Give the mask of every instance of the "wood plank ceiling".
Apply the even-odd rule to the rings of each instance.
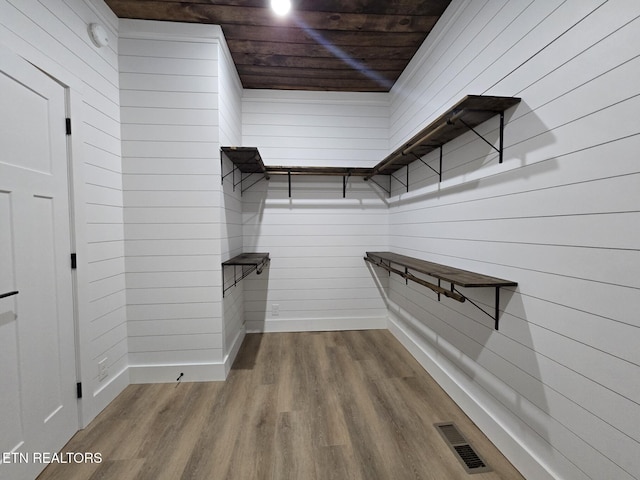
[[[293,10],[286,18],[277,17],[269,7],[269,0],[105,0],[118,17],[139,19],[203,23],[220,25],[225,35],[244,88],[340,91],[388,92],[449,4],[451,0],[395,0],[391,1],[371,0],[292,0]]]

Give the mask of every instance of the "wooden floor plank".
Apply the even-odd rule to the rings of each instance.
[[[234,480],[385,480],[461,480],[469,477],[434,427],[433,423],[453,421],[494,471],[474,476],[479,480],[522,480],[519,474],[388,331],[373,331],[248,334],[227,380],[223,382],[141,385],[130,385],[85,429],[74,436],[63,451],[70,452],[100,452],[104,461],[100,464],[52,464],[40,475],[39,480],[160,480],[164,479],[199,480],[219,479]]]

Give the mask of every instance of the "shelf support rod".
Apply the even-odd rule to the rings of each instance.
[[[346,198],[346,192],[347,182],[351,175],[351,173],[350,171],[347,175],[343,176],[343,198]]]
[[[408,273],[408,269],[406,269],[407,273],[380,262],[378,262],[371,258],[366,256],[364,260],[388,271],[396,274],[408,281],[409,280],[424,286],[432,290],[437,293],[441,294],[460,302],[464,302],[467,298],[459,292],[452,289],[451,291],[445,289],[439,286],[417,277],[410,273]]]
[[[499,313],[500,293],[500,288],[496,286],[495,293],[495,321],[494,326],[495,330],[498,330],[499,324]]]
[[[403,150],[401,154],[406,154],[412,152],[416,147],[420,146],[430,138],[441,130],[449,125],[453,125],[456,121],[461,120],[461,118],[464,114],[466,110],[460,110],[452,115],[443,123],[425,135],[410,146]]]
[[[407,164],[406,169],[406,188],[407,194],[409,191],[409,185],[410,181],[409,180],[409,176],[410,164]]]
[[[503,151],[504,129],[504,112],[500,112],[500,141],[499,162],[501,165],[503,162]]]
[[[452,125],[465,114],[465,110],[463,109],[454,113],[441,124],[410,145],[408,145],[400,152],[377,165],[370,175],[365,176],[366,180],[377,174],[381,170],[395,162],[404,155],[411,153],[416,148],[424,144],[429,139],[445,127]]]

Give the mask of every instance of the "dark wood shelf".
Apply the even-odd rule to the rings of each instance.
[[[221,150],[242,173],[265,173],[266,169],[258,149],[254,147],[221,147]]]
[[[503,114],[505,110],[519,103],[522,99],[515,97],[507,97],[467,95],[432,122],[417,133],[408,141],[385,158],[373,168],[373,175],[390,175],[400,169],[483,123],[496,115]]]
[[[495,320],[495,329],[498,330],[499,318],[499,292],[501,287],[515,287],[519,283],[503,279],[411,257],[390,252],[366,252],[364,260],[408,280],[418,283],[436,292],[440,301],[440,294],[461,302],[467,301]],[[495,311],[493,315],[487,312],[455,288],[456,285],[465,288],[480,288],[484,287],[495,288]],[[437,279],[437,285],[416,276],[411,271],[424,274]],[[451,288],[446,289],[441,285],[442,281],[449,283]],[[403,268],[398,269],[394,265]]]
[[[378,175],[392,176],[404,184],[409,191],[408,170],[406,184],[392,174],[418,160],[428,153],[436,149],[440,149],[440,166],[438,170],[426,164],[431,169],[442,179],[442,145],[471,130],[499,153],[499,162],[502,163],[503,151],[504,111],[520,102],[521,98],[490,96],[467,95],[397,149],[373,167],[367,168],[301,166],[265,166],[256,147],[222,147],[221,150],[234,165],[233,171],[222,175],[223,179],[230,174],[234,174],[234,187],[241,185],[254,173],[262,176],[246,187],[241,186],[242,193],[263,178],[269,179],[270,175],[289,175],[289,196],[291,196],[291,175],[323,175],[343,177],[343,196],[346,196],[346,179],[350,176],[360,176],[367,180],[371,180],[390,194],[390,187],[389,191],[372,178]],[[500,133],[499,144],[497,148],[476,131],[476,127],[496,115],[500,115]],[[235,176],[236,168],[240,173],[240,178],[236,183]]]
[[[518,286],[517,282],[502,279],[448,266],[390,252],[366,252],[367,256],[380,260],[385,260],[411,269],[417,272],[423,273],[428,275],[465,288],[504,286]]]
[[[259,275],[270,262],[269,253],[242,253],[222,263],[223,275],[223,298],[226,291],[237,285],[237,283],[254,271]],[[232,267],[234,270],[234,281],[232,285],[226,285],[225,267]]]
[[[319,167],[311,166],[307,167],[301,166],[267,166],[266,169],[267,173],[271,175],[286,175],[290,174],[295,175],[315,175],[338,176],[366,176],[370,174],[372,168],[350,167]]]
[[[262,160],[260,153],[256,147],[221,147],[221,150],[238,169],[241,173],[263,173],[267,175],[285,175],[289,174],[298,175],[323,175],[346,176],[352,175],[357,176],[365,176],[371,174],[373,168],[349,167],[287,166],[265,166]]]

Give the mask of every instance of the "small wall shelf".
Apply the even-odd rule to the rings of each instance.
[[[391,195],[391,184],[388,189],[375,180],[375,176],[384,175],[397,180],[409,190],[409,164],[419,160],[438,175],[439,181],[442,181],[442,148],[444,144],[469,131],[473,132],[498,153],[500,164],[503,160],[504,112],[522,100],[516,97],[508,97],[473,95],[467,95],[415,135],[411,139],[382,160],[376,166],[369,168],[281,166],[265,166],[256,147],[221,147],[222,152],[230,159],[234,166],[231,172],[222,173],[222,182],[228,175],[233,175],[233,187],[240,185],[242,193],[263,179],[269,179],[270,175],[288,175],[289,197],[291,197],[291,179],[293,175],[326,175],[343,177],[343,197],[346,196],[347,179],[351,176],[361,176],[366,180],[370,180]],[[475,130],[477,126],[496,115],[500,115],[499,142],[498,148]],[[435,149],[440,149],[440,162],[437,170],[421,159],[427,154]],[[406,180],[401,180],[394,174],[403,167],[407,167]],[[254,175],[259,175],[247,187],[243,185]],[[235,179],[238,171],[239,179]]]
[[[502,279],[427,261],[390,252],[366,252],[364,260],[395,274],[431,289],[437,293],[440,301],[440,294],[461,302],[468,301],[494,320],[495,329],[498,330],[499,324],[499,311],[500,287],[517,286],[517,282]],[[494,314],[489,313],[458,290],[456,286],[467,288],[477,288],[482,287],[495,288],[495,310]],[[439,284],[434,284],[412,274],[411,270],[436,278]],[[449,283],[451,288],[447,289],[441,286],[442,281]],[[396,265],[404,269],[400,270],[391,265]]]
[[[270,262],[269,253],[243,253],[222,263],[223,273],[223,297],[227,290],[236,286],[236,284],[254,271],[259,275]],[[234,280],[232,285],[226,285],[226,268],[233,268],[234,274]]]

